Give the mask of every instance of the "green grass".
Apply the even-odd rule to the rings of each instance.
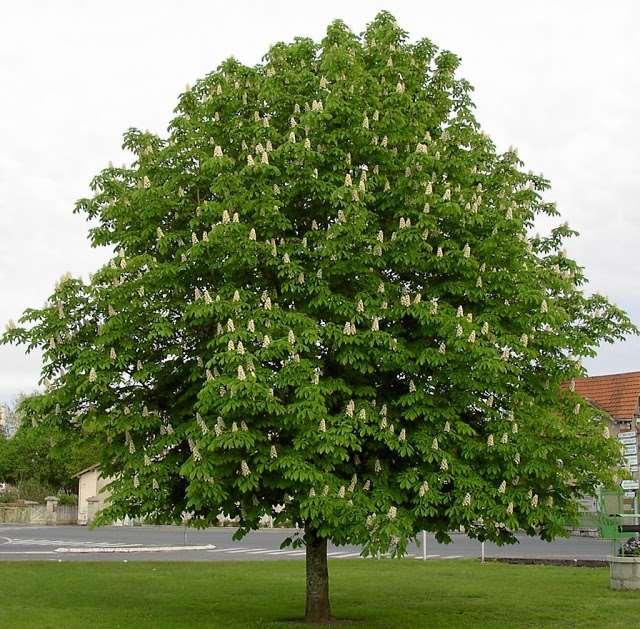
[[[304,561],[277,561],[269,562],[153,563],[17,562],[0,564],[0,628],[129,628],[218,627],[222,628],[297,627],[297,623],[285,622],[302,616],[304,601]],[[329,562],[333,612],[338,618],[356,621],[355,627],[375,628],[530,627],[637,627],[640,593],[609,591],[607,569],[509,565],[471,561],[445,561],[337,560]]]

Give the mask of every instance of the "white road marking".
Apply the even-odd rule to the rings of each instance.
[[[129,547],[95,547],[89,548],[85,547],[71,548],[66,547],[62,548],[57,548],[54,552],[61,553],[83,553],[87,554],[100,553],[123,553],[146,552],[171,552],[186,551],[211,550],[216,549],[214,545],[198,546],[166,546],[144,547],[137,547],[133,548]]]
[[[441,558],[445,560],[448,559],[456,559],[463,558],[463,556],[459,555],[450,555],[448,556],[442,556]]]
[[[263,554],[276,555],[281,555],[300,554],[305,554],[305,551],[294,551],[278,550],[275,550],[271,551],[267,551]]]
[[[228,554],[245,553],[260,551],[263,551],[267,549],[253,549],[249,548],[247,549],[227,550]]]
[[[294,550],[296,551],[287,551],[284,553],[282,554],[286,554],[290,556],[301,556],[306,555],[306,551]]]
[[[240,547],[222,548],[218,548],[214,546],[213,548],[207,552],[226,552],[234,550],[242,550],[242,548]]]
[[[0,551],[0,555],[45,555],[56,554],[56,551]]]
[[[350,553],[328,553],[328,556],[332,556],[334,558],[344,558],[355,557],[359,557],[362,555],[358,552],[354,552]]]
[[[87,541],[71,540],[55,540],[43,539],[21,538],[5,538],[9,540],[8,544],[16,545],[35,546],[82,546],[89,547],[93,546],[104,547],[139,547],[144,545],[142,544],[132,544],[113,542]]]

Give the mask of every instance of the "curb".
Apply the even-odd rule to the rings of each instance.
[[[487,557],[484,562],[494,562],[514,564],[537,565],[549,565],[575,567],[592,567],[590,568],[606,567],[610,564],[606,560],[584,559],[565,559],[543,558],[525,558],[507,557],[493,558]]]

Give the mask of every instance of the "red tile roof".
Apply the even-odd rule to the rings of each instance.
[[[615,419],[630,419],[637,415],[639,410],[640,388],[640,371],[599,376],[594,376],[576,380],[575,385],[576,392],[605,410]]]

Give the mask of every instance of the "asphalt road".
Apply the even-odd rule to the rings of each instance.
[[[0,525],[0,560],[102,561],[198,561],[304,559],[304,549],[280,549],[281,540],[293,533],[293,529],[265,529],[251,533],[241,541],[232,540],[234,528],[216,528],[197,530],[168,526],[118,527],[105,527],[94,530],[79,526]],[[611,547],[609,542],[585,537],[572,537],[550,543],[522,536],[519,544],[500,547],[487,543],[485,547],[485,557],[490,558],[497,557],[555,559],[606,559]],[[474,558],[480,557],[480,543],[463,535],[454,535],[453,543],[446,545],[438,544],[432,536],[427,537],[427,560]],[[329,547],[329,558],[359,559],[360,548],[353,546]],[[407,559],[420,559],[424,555],[421,547],[411,545]]]

